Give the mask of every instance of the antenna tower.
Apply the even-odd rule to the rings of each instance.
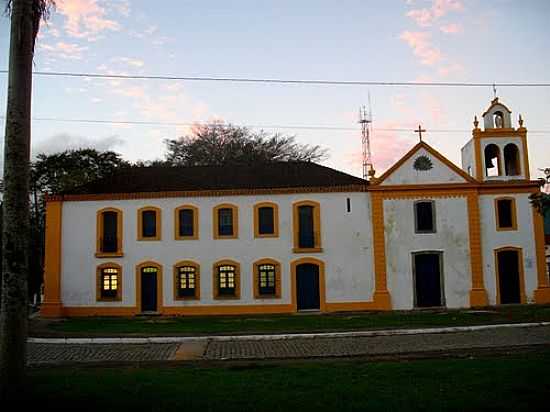
[[[361,124],[362,132],[362,160],[363,178],[366,180],[373,177],[375,173],[373,165],[370,144],[370,137],[372,129],[372,115],[370,101],[370,93],[369,96],[369,109],[368,114],[365,106],[360,107],[359,112],[359,124]]]

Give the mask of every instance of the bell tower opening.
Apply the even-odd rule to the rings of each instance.
[[[515,143],[508,143],[504,148],[503,152],[504,156],[505,172],[506,176],[516,176],[521,175],[520,161],[519,156],[519,150]]]
[[[489,144],[484,148],[485,170],[485,175],[489,177],[498,176],[501,174],[500,155],[500,151],[499,147],[495,144]]]

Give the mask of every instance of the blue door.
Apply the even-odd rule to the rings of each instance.
[[[157,269],[153,267],[146,267],[141,269],[141,306],[142,312],[157,312]]]
[[[296,269],[296,282],[297,304],[297,310],[311,310],[320,309],[319,277],[319,269],[318,265],[312,264],[299,264]]]

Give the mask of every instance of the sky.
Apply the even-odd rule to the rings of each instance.
[[[110,74],[378,81],[481,82],[485,83],[514,82],[550,83],[548,43],[550,36],[550,2],[546,0],[339,0],[237,0],[233,1],[141,0],[56,0],[57,8],[40,30],[35,57],[35,70]],[[32,114],[34,118],[78,119],[191,123],[221,120],[239,125],[264,126],[266,131],[295,135],[298,142],[326,147],[330,155],[322,164],[361,176],[361,141],[357,110],[370,99],[373,116],[372,155],[378,176],[419,141],[413,130],[420,124],[427,130],[423,139],[460,166],[460,149],[471,137],[473,116],[482,114],[494,96],[492,87],[472,88],[297,85],[43,77],[34,76]],[[32,154],[56,152],[68,148],[89,147],[120,152],[127,160],[151,160],[164,157],[164,141],[190,133],[189,126],[101,124],[32,120]],[[537,169],[550,166],[550,87],[517,88],[497,87],[497,95],[512,111],[515,126],[520,112],[527,126],[532,178],[543,176]],[[9,49],[9,18],[0,16],[0,69],[7,70]],[[0,73],[0,116],[6,112],[7,75]],[[296,126],[324,126],[330,129],[305,129]]]

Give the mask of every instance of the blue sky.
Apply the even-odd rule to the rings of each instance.
[[[232,1],[58,0],[58,9],[41,29],[35,60],[35,70],[158,75],[255,77],[262,78],[399,81],[549,82],[550,1],[425,0],[343,1]],[[33,116],[55,118],[179,122],[220,120],[247,125],[316,125],[357,127],[357,111],[371,93],[375,129],[410,129],[411,132],[375,131],[373,138],[373,159],[379,174],[418,141],[412,129],[420,123],[428,130],[425,140],[459,165],[461,147],[470,137],[473,115],[483,113],[493,96],[491,88],[463,88],[272,85],[163,81],[78,79],[34,77]],[[189,131],[183,126],[133,126],[33,121],[33,153],[88,145],[117,151],[130,160],[159,158],[164,154],[163,138],[175,138]],[[329,149],[330,157],[325,164],[357,175],[361,174],[359,130],[310,130],[286,128],[279,131],[296,135],[300,142],[320,145]],[[520,112],[529,131],[550,131],[550,88],[503,88],[498,89],[499,98],[512,109],[515,120]],[[540,176],[535,169],[550,165],[548,133],[528,133],[532,176]],[[9,32],[9,19],[2,18],[0,26],[0,68],[7,68]],[[7,75],[0,74],[0,110],[5,113]],[[454,132],[430,132],[430,128],[459,130]]]

